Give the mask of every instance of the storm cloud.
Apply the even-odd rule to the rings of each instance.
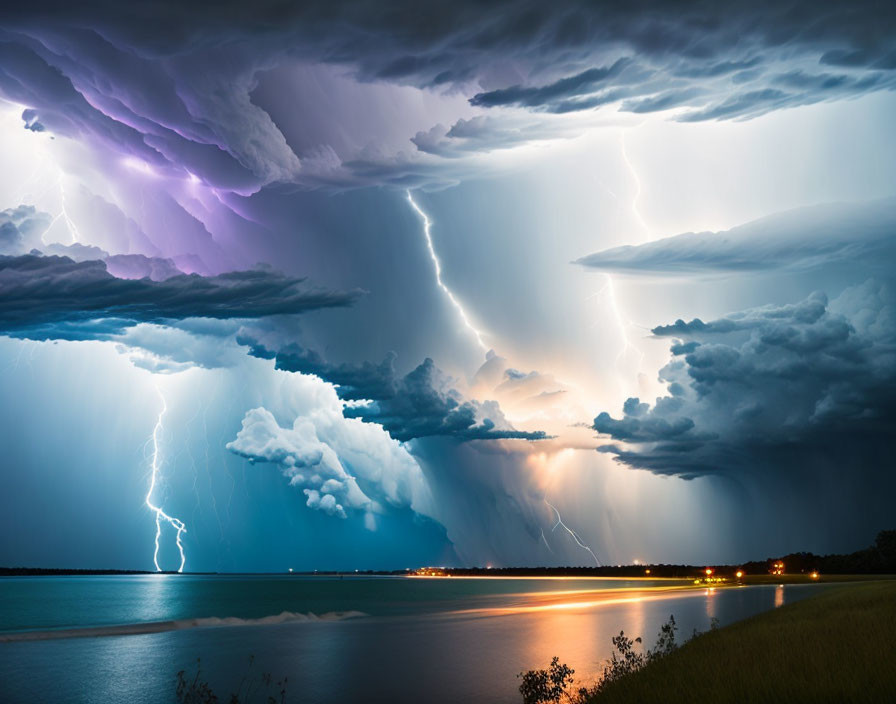
[[[425,437],[442,436],[465,440],[496,440],[505,439],[540,440],[548,438],[543,431],[517,431],[505,418],[497,402],[466,399],[455,387],[455,382],[428,358],[403,377],[396,372],[394,352],[379,364],[367,362],[360,364],[333,364],[326,361],[317,353],[292,344],[275,353],[248,338],[243,338],[243,343],[250,346],[250,352],[256,356],[275,359],[276,369],[315,375],[335,385],[341,398],[349,402],[344,411],[345,415],[381,425],[397,440],[404,441]]]
[[[108,332],[140,323],[160,323],[194,317],[222,319],[256,318],[280,314],[293,314],[324,308],[347,306],[356,300],[361,293],[320,290],[305,287],[303,279],[291,277],[266,269],[239,271],[208,277],[197,275],[176,275],[159,282],[148,278],[124,279],[112,276],[102,261],[75,261],[69,257],[30,255],[0,257],[0,332],[41,339],[54,338],[54,328],[70,330],[84,324],[88,337],[93,324]]]
[[[213,12],[203,4],[139,3],[125,7],[109,2],[8,6],[0,16],[0,95],[24,108],[23,127],[87,140],[170,176],[195,177],[211,187],[245,195],[281,182],[339,188],[367,183],[392,183],[405,186],[438,181],[438,168],[421,157],[499,148],[567,130],[532,125],[516,130],[479,130],[476,140],[462,135],[463,122],[497,109],[513,108],[540,113],[575,113],[616,104],[624,111],[644,113],[678,108],[677,120],[694,121],[753,117],[774,110],[867,94],[896,87],[896,13],[870,0],[852,3],[725,3],[695,2],[684,7],[656,1],[625,5],[567,1],[546,5],[528,0],[506,1],[486,7],[465,1],[428,9],[423,17],[414,2],[392,0],[372,6],[364,2],[282,4],[268,1],[253,4],[251,12],[239,3],[215,4]],[[420,151],[407,153],[368,143],[349,151],[334,146],[350,114],[328,115],[333,137],[300,154],[292,148],[256,91],[261,74],[289,64],[335,66],[358,83],[411,86],[433,93],[459,91],[481,115],[458,115],[454,129],[431,125],[406,136]]]
[[[678,338],[672,347],[672,360],[659,372],[670,393],[650,406],[635,398],[626,402],[622,418],[616,419],[604,411],[595,418],[594,429],[618,442],[601,448],[629,466],[688,478],[708,474],[784,476],[809,472],[821,464],[819,456],[838,457],[841,476],[876,475],[876,467],[866,465],[868,457],[879,453],[886,444],[896,415],[896,298],[890,284],[870,280],[830,300],[819,292],[798,303],[745,310],[707,323],[697,319],[654,328],[655,335]]]

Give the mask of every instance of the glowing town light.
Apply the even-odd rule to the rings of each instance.
[[[176,544],[179,551],[181,560],[178,572],[183,572],[185,561],[185,553],[181,539],[186,530],[185,524],[178,519],[168,515],[161,507],[155,505],[152,498],[160,471],[160,437],[163,427],[163,418],[167,410],[167,403],[160,389],[156,386],[156,390],[162,400],[162,408],[159,413],[157,421],[153,431],[151,440],[152,444],[151,477],[150,485],[144,502],[155,514],[156,531],[154,544],[155,546],[153,559],[157,573],[162,571],[158,561],[162,524],[163,520],[171,525],[176,531]]]
[[[705,570],[705,574],[708,576],[710,576],[713,572],[714,571],[710,568],[706,568]]]
[[[742,578],[744,574],[742,570],[738,570],[736,573],[737,580]]]
[[[482,338],[480,331],[475,328],[470,321],[464,309],[452,292],[443,282],[441,276],[441,265],[435,250],[431,235],[432,222],[428,216],[414,200],[409,189],[406,195],[410,204],[415,211],[423,220],[423,230],[429,253],[433,262],[437,284],[447,297],[457,312],[465,327],[473,334],[479,347],[484,351],[489,350]]]
[[[814,580],[817,580],[819,577],[819,573],[816,571],[814,571],[810,573],[810,578]]]
[[[577,533],[568,527],[562,520],[559,510],[545,499],[544,500],[545,504],[555,512],[557,521],[552,528],[552,533],[558,526],[563,528],[573,539],[579,547],[587,551],[595,561],[596,566],[601,566],[600,562],[591,548],[582,542]]]

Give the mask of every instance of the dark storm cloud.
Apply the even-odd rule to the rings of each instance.
[[[781,475],[811,473],[821,454],[838,458],[840,474],[876,473],[877,466],[867,466],[868,456],[882,456],[896,417],[896,298],[891,286],[871,280],[847,290],[831,302],[819,292],[798,303],[747,310],[704,325],[700,320],[658,327],[654,333],[678,337],[671,361],[660,371],[660,379],[669,385],[670,396],[659,398],[652,407],[630,398],[618,420],[603,412],[594,421],[595,430],[625,444],[602,447],[629,466],[688,477],[704,474]]]
[[[426,131],[419,131],[410,141],[422,152],[448,158],[456,158],[477,152],[510,148],[526,142],[571,137],[579,134],[579,129],[559,122],[551,122],[529,116],[505,115],[498,117],[487,115],[482,115],[467,119],[460,119],[449,128],[439,123]]]
[[[628,58],[621,58],[610,66],[588,69],[575,75],[563,78],[549,84],[537,87],[526,87],[518,85],[475,95],[470,101],[472,105],[480,107],[514,106],[525,107],[542,107],[559,104],[570,98],[592,94],[622,74],[625,69],[633,62]]]
[[[527,432],[515,430],[506,420],[498,404],[492,400],[483,402],[466,399],[454,387],[453,380],[437,368],[433,360],[428,358],[408,374],[401,377],[395,370],[396,354],[390,354],[382,363],[333,364],[326,361],[317,353],[294,344],[274,353],[247,336],[238,341],[250,347],[250,353],[261,358],[274,358],[278,369],[317,376],[337,386],[337,392],[342,399],[352,402],[344,410],[344,415],[380,424],[397,440],[408,441],[416,438],[443,436],[464,440],[481,440],[508,439],[539,440],[547,438],[544,432]]]
[[[592,269],[633,273],[676,275],[733,271],[803,270],[856,265],[877,269],[896,257],[896,243],[892,235],[896,226],[896,198],[867,203],[826,205],[800,209],[767,217],[723,232],[688,233],[662,239],[642,245],[617,247],[583,257],[576,262]]]
[[[246,194],[278,181],[330,187],[386,182],[407,186],[438,180],[425,165],[406,155],[338,154],[325,143],[317,150],[325,159],[297,157],[268,113],[253,98],[260,72],[291,63],[328,64],[346,69],[356,80],[461,91],[483,112],[507,106],[536,112],[569,113],[621,102],[623,110],[641,113],[688,107],[677,119],[693,120],[748,118],[773,110],[893,89],[896,79],[896,13],[891,6],[870,0],[849,3],[779,2],[610,3],[509,1],[487,4],[462,1],[421,8],[409,0],[283,3],[263,0],[253,3],[110,2],[5,4],[0,18],[0,95],[25,107],[23,126],[92,141],[173,174],[193,173],[210,186]],[[442,156],[495,148],[482,130],[478,139],[421,131],[413,141],[421,151]],[[537,138],[531,129],[496,133],[496,147]],[[331,115],[337,132],[345,116]]]
[[[29,255],[0,257],[0,332],[28,337],[31,330],[43,337],[55,337],[55,330],[68,331],[83,325],[88,336],[97,325],[107,333],[140,323],[157,323],[195,317],[223,319],[252,318],[281,314],[299,313],[316,309],[350,305],[360,293],[305,289],[302,280],[265,269],[232,272],[208,277],[197,275],[176,275],[159,282],[148,279],[121,279],[110,274],[102,261],[77,262],[68,257]]]

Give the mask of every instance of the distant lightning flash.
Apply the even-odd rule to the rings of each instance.
[[[628,328],[633,325],[632,321],[624,319],[616,296],[613,278],[609,273],[604,273],[605,281],[604,286],[587,298],[605,296],[612,311],[614,321],[623,344],[616,358],[617,372],[622,360],[630,350],[637,354],[638,364],[637,369],[639,374],[644,358],[644,354],[631,340],[628,334]],[[644,234],[646,242],[651,239],[651,230],[641,213],[638,206],[642,190],[641,180],[633,164],[627,154],[625,143],[625,132],[621,132],[620,137],[620,146],[622,158],[634,182],[635,188],[630,205],[631,211]],[[604,186],[614,199],[619,200],[617,195]]]
[[[185,524],[180,520],[165,513],[162,508],[152,503],[152,498],[156,485],[160,469],[159,455],[160,451],[160,437],[163,427],[163,418],[167,410],[167,404],[162,391],[155,387],[163,403],[151,439],[153,449],[151,464],[151,480],[149,489],[146,496],[145,503],[155,514],[156,531],[155,538],[154,562],[157,573],[162,571],[158,561],[162,524],[163,520],[169,523],[176,531],[176,544],[179,551],[181,560],[178,572],[183,572],[185,561],[185,554],[181,539],[186,530]]]
[[[433,262],[437,284],[447,297],[459,315],[464,325],[474,336],[479,347],[484,351],[489,350],[482,338],[480,331],[475,328],[470,321],[464,309],[452,292],[443,282],[441,276],[441,265],[435,250],[431,235],[432,222],[427,215],[414,200],[409,189],[406,195],[410,204],[423,221],[423,229],[429,253]]]
[[[552,533],[557,527],[561,527],[573,538],[577,545],[588,552],[594,560],[596,565],[600,568],[601,564],[592,549],[581,541],[577,533],[568,527],[562,520],[559,510],[553,505],[545,499],[544,500],[545,504],[555,512],[557,521],[552,528]],[[541,537],[544,537],[543,532]]]
[[[622,157],[635,183],[636,190],[632,197],[631,206],[631,210],[642,229],[645,235],[646,240],[649,240],[651,232],[650,228],[644,219],[638,208],[638,204],[642,190],[641,180],[636,170],[628,157],[625,145],[625,132],[620,133],[620,144]]]
[[[542,527],[541,532],[541,537],[548,550],[553,554],[553,550],[547,540],[544,531]]]

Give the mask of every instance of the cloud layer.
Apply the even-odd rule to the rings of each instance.
[[[636,114],[679,108],[677,119],[689,121],[748,118],[775,110],[891,89],[896,85],[896,13],[871,0],[851,3],[697,2],[684,7],[654,0],[630,5],[597,5],[569,0],[547,6],[530,0],[505,1],[485,7],[475,2],[453,3],[421,15],[408,0],[389,0],[374,7],[360,0],[338,3],[311,2],[288,8],[277,2],[254,3],[251,14],[238,2],[219,3],[211,14],[206,7],[168,3],[122,7],[112,2],[55,3],[51,16],[46,5],[6,7],[0,19],[0,95],[24,107],[23,127],[90,141],[159,172],[184,178],[191,175],[213,188],[246,195],[280,182],[336,187],[373,182],[413,185],[438,178],[427,155],[455,156],[471,150],[485,151],[558,133],[557,126],[530,124],[501,130],[480,120],[491,111],[509,108],[556,114],[590,111],[609,104]],[[331,113],[332,137],[298,155],[256,96],[259,74],[287,65],[333,65],[357,82],[412,86],[430,92],[461,91],[474,111],[410,134],[404,150],[385,149],[374,141],[349,151],[335,146],[352,115]]]
[[[796,271],[835,266],[842,267],[848,263],[861,262],[863,267],[888,266],[896,254],[893,233],[896,229],[896,199],[886,199],[869,203],[835,204],[805,208],[771,216],[722,232],[687,233],[636,246],[617,247],[583,257],[577,263],[592,269],[640,274],[688,275],[696,273],[739,272],[780,270]]]
[[[78,261],[62,256],[29,255],[0,257],[0,331],[42,339],[55,337],[54,331],[99,323],[109,332],[140,323],[157,323],[194,317],[222,319],[257,318],[270,315],[299,313],[322,308],[350,305],[359,296],[359,292],[339,292],[309,289],[303,286],[303,280],[283,275],[267,269],[232,272],[216,276],[176,275],[161,281],[117,278],[109,273],[103,261]]]

